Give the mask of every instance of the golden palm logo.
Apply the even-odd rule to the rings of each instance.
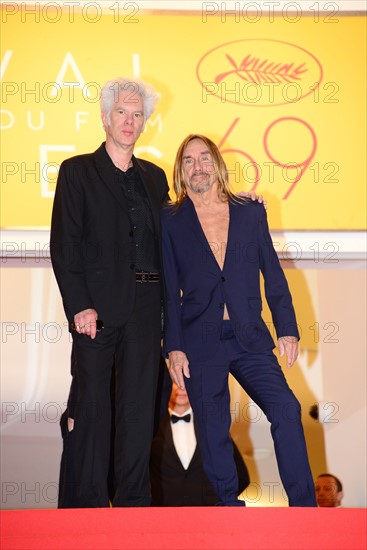
[[[215,79],[215,83],[220,83],[227,77],[231,75],[236,74],[240,79],[260,85],[265,82],[276,82],[280,83],[284,82],[289,83],[302,80],[302,76],[307,70],[305,62],[297,66],[293,63],[284,64],[282,63],[271,62],[267,59],[261,60],[260,58],[254,57],[248,54],[238,66],[234,59],[228,54],[225,55],[229,63],[232,67],[232,69],[219,74]]]
[[[258,107],[272,106],[296,102],[313,93],[320,84],[323,73],[321,64],[315,56],[301,46],[277,40],[263,39],[244,39],[222,44],[205,53],[199,61],[197,67],[197,76],[203,88],[203,102],[209,101],[210,95],[219,98],[223,104],[227,102]]]

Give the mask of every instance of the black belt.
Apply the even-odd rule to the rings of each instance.
[[[136,272],[136,282],[139,283],[157,283],[160,281],[160,277],[159,273],[147,272],[142,271],[144,272]]]

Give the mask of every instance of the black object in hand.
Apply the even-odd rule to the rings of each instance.
[[[96,322],[96,330],[97,332],[102,330],[104,327],[103,321],[99,319],[97,319]],[[75,323],[74,322],[70,322],[72,323],[69,323],[69,331],[76,330],[77,328]]]

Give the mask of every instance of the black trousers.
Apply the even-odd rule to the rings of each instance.
[[[123,327],[115,328],[106,327],[98,333],[94,341],[87,336],[73,333],[74,377],[78,392],[73,391],[69,404],[74,420],[74,429],[69,433],[67,429],[67,410],[62,420],[64,447],[61,463],[59,499],[59,507],[108,507],[110,500],[108,479],[110,466],[112,461],[114,474],[113,484],[115,489],[112,501],[113,506],[150,506],[149,460],[154,421],[155,401],[160,359],[161,313],[160,285],[156,283],[136,284],[136,303],[130,319]],[[111,445],[111,402],[114,402],[114,441]],[[112,375],[115,395],[111,398],[111,379]],[[111,446],[114,450],[114,456],[110,457]]]

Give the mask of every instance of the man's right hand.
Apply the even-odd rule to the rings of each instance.
[[[75,330],[80,334],[84,334],[90,336],[93,340],[96,336],[96,321],[98,317],[96,310],[92,309],[87,309],[80,312],[74,316]]]
[[[172,351],[168,353],[169,361],[168,370],[169,368],[169,373],[173,382],[177,384],[180,389],[185,389],[184,375],[190,379],[189,362],[185,353],[181,351]]]

